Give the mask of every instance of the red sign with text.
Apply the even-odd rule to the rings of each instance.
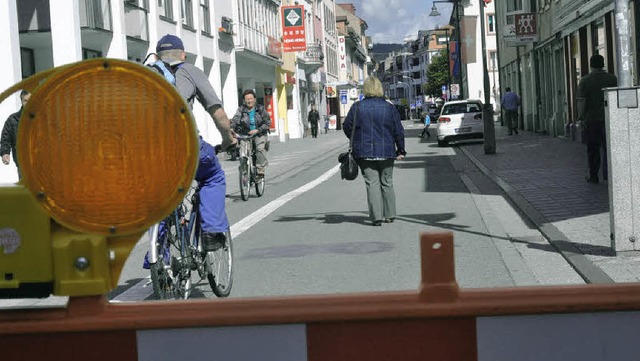
[[[283,28],[283,51],[286,52],[302,51],[306,50],[306,36],[304,14],[304,6],[300,5],[294,6],[283,6],[281,11]]]
[[[271,120],[270,127],[271,130],[275,130],[276,126],[276,122],[275,118],[273,102],[273,89],[270,87],[265,87],[264,90],[265,95],[264,98],[264,106],[268,113]]]

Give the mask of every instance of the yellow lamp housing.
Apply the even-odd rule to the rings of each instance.
[[[50,234],[43,252],[49,254],[49,266],[53,262],[54,295],[92,295],[105,293],[116,286],[121,269],[129,253],[144,231],[170,213],[182,199],[192,180],[197,166],[199,146],[194,120],[187,104],[172,85],[157,73],[142,65],[118,59],[92,59],[48,70],[18,83],[0,95],[0,102],[19,89],[31,90],[32,96],[23,111],[17,138],[18,159],[23,175],[21,182],[28,190],[32,200],[38,203],[56,222],[52,231],[48,228],[42,231]],[[0,288],[15,287],[16,283],[29,281],[15,280],[0,282]],[[27,259],[24,263],[12,262],[13,267],[31,267],[36,263]],[[0,267],[0,272],[14,272]]]
[[[51,220],[49,216],[22,185],[17,184],[0,187],[0,298],[14,298],[45,297],[51,294],[53,290],[53,274],[51,234],[50,229]]]

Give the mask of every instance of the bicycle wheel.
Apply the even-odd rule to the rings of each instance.
[[[178,283],[176,276],[174,273],[173,260],[180,256],[176,232],[176,224],[175,213],[168,217],[158,226],[160,229],[156,234],[157,239],[155,241],[157,252],[157,261],[150,264],[150,274],[154,295],[158,299],[174,299],[178,293],[177,287]]]
[[[265,184],[265,177],[264,175],[256,179],[255,184],[255,188],[256,194],[259,198],[260,197],[264,194]]]
[[[247,201],[249,197],[250,187],[250,180],[249,167],[247,159],[241,159],[241,163],[239,167],[239,179],[241,198],[245,201]]]
[[[215,295],[219,297],[225,297],[229,296],[232,286],[233,280],[232,263],[233,259],[232,242],[230,231],[225,232],[226,237],[224,246],[215,251],[211,251],[207,252],[205,260],[205,265],[207,272],[207,277],[212,290]]]

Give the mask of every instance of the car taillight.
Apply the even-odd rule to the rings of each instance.
[[[439,123],[443,123],[447,122],[447,123],[451,121],[451,119],[447,117],[439,117],[438,120]]]

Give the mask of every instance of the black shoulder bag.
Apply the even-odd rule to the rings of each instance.
[[[340,163],[341,178],[348,180],[354,180],[357,178],[359,169],[355,159],[352,154],[352,148],[353,140],[356,124],[358,110],[357,107],[354,110],[354,116],[350,140],[349,147],[348,151],[339,155],[338,160]]]

